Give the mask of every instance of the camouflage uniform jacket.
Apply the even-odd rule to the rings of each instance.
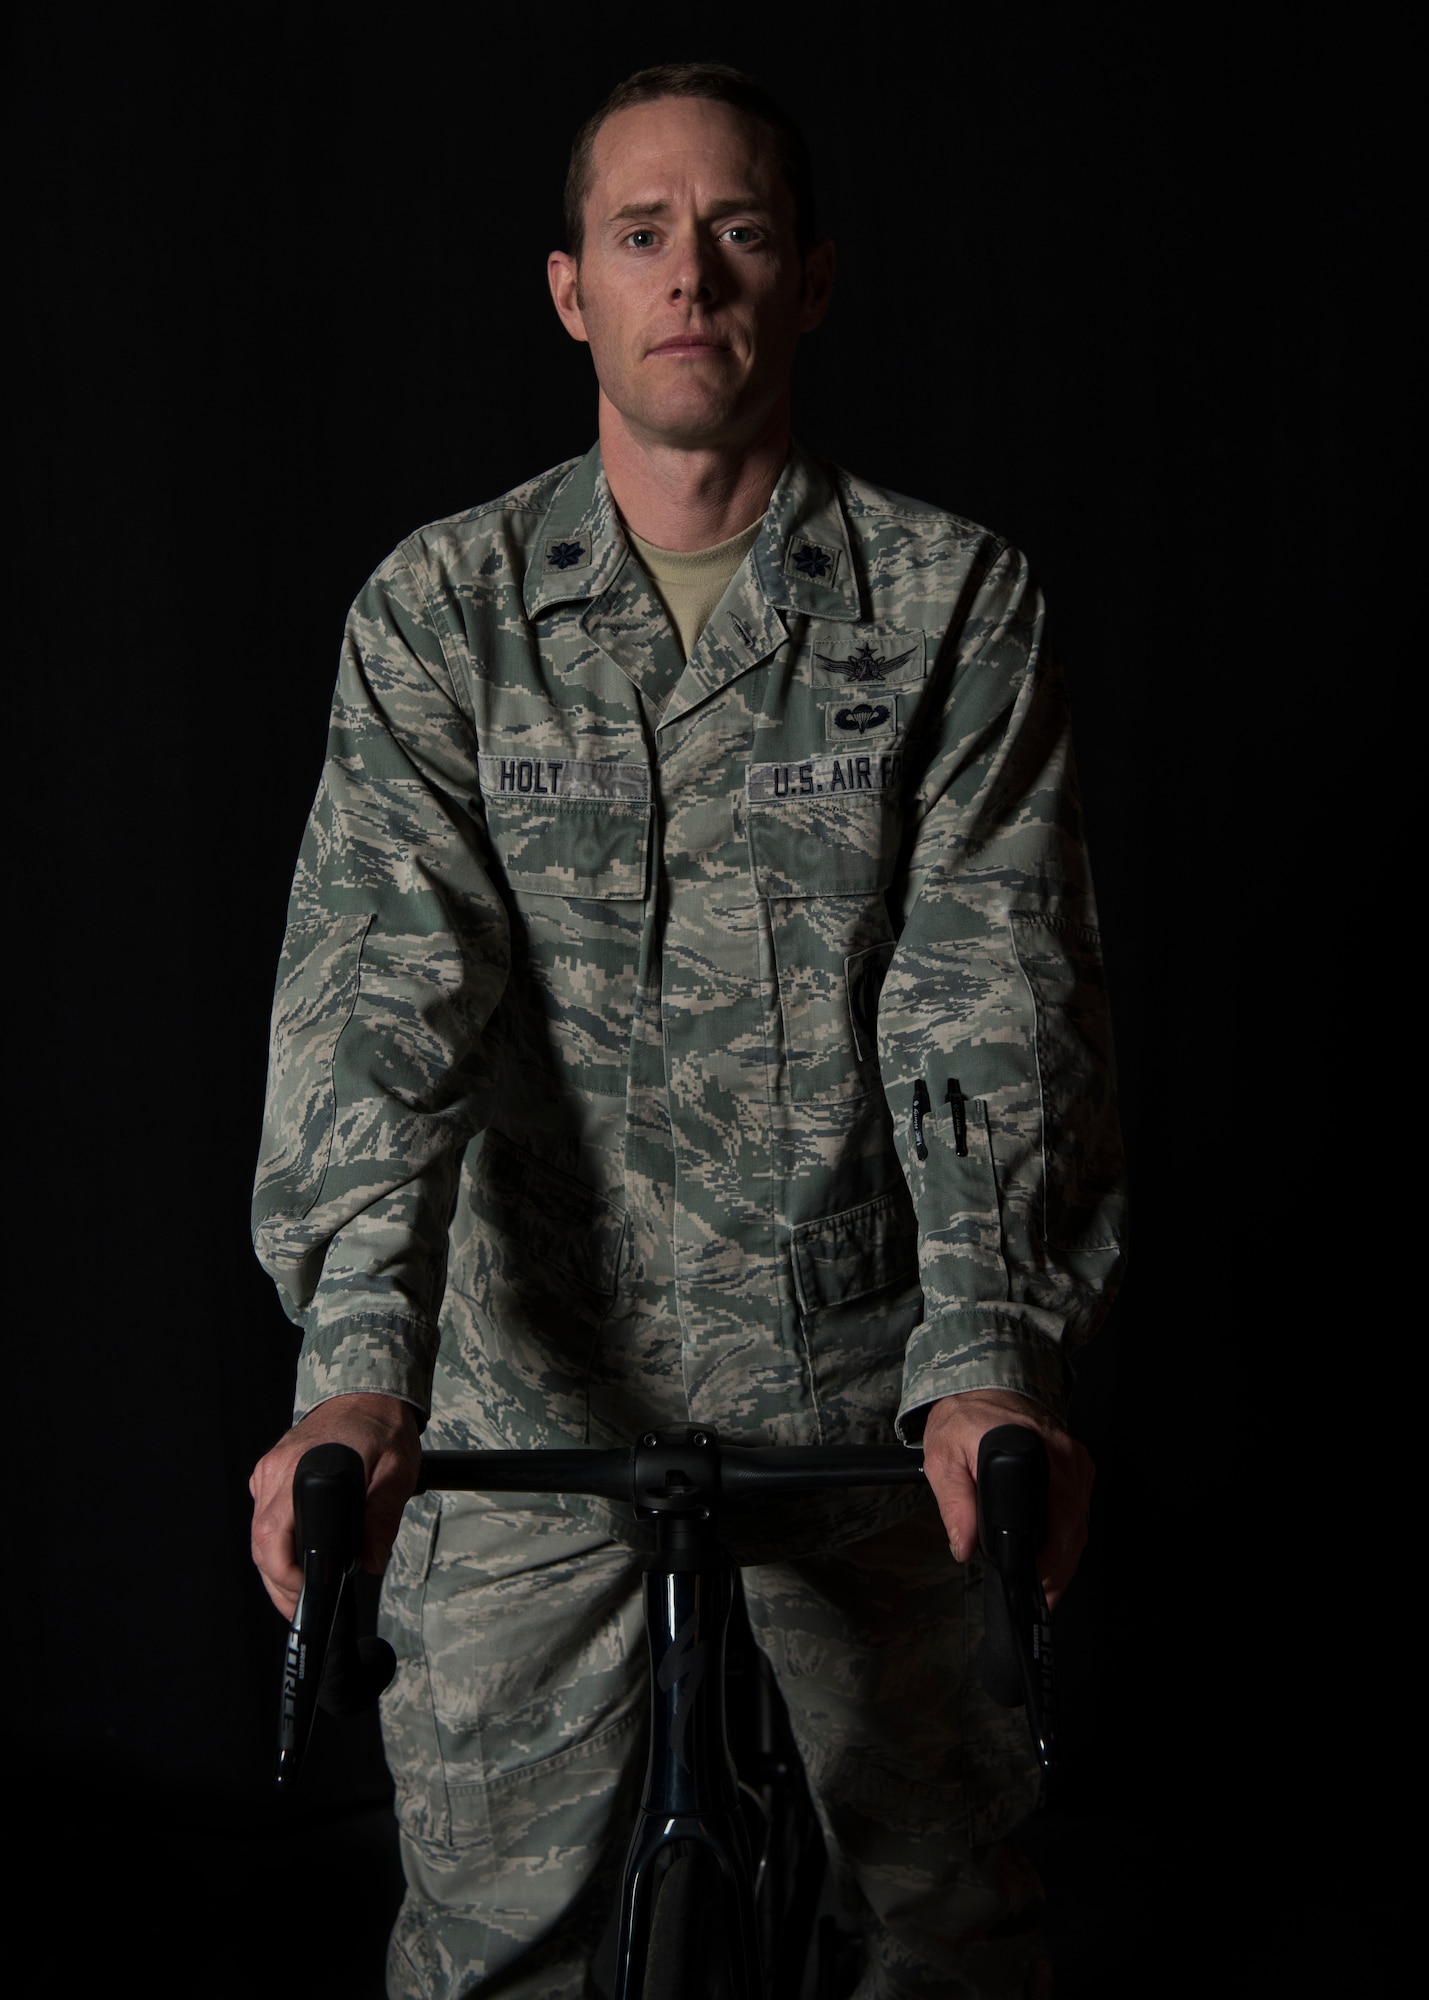
[[[651,1418],[709,1423],[736,1439],[804,1442],[917,1436],[923,1407],[948,1391],[996,1385],[1060,1405],[1069,1349],[1092,1328],[1119,1265],[1119,1162],[1105,1000],[1061,685],[1042,648],[1042,603],[1019,554],[975,525],[858,482],[794,450],[761,532],[687,663],[621,528],[596,450],[475,511],[417,532],[380,568],[354,607],[346,638],[325,771],[298,865],[277,991],[254,1239],[291,1315],[304,1325],[298,1410],[341,1391],[384,1390],[437,1412],[429,1440],[508,1443],[621,1438]]]

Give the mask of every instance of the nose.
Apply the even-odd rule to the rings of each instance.
[[[695,229],[682,232],[670,276],[671,298],[706,305],[714,303],[717,289],[717,259],[714,247],[700,230]]]

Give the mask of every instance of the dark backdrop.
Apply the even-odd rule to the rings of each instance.
[[[949,6],[922,10],[718,10],[707,27],[585,9],[80,8],[34,16],[21,90],[28,158],[18,205],[27,360],[10,393],[37,441],[7,599],[15,611],[11,879],[19,919],[13,1348],[19,1356],[11,1568],[29,1636],[11,1709],[36,1887],[84,1916],[38,1932],[61,1970],[140,1961],[147,1992],[259,1993],[275,1945],[322,1991],[282,1909],[321,1890],[354,1962],[371,1964],[391,1893],[371,1732],[322,1753],[309,1799],[279,1816],[264,1792],[279,1632],[246,1562],[247,1469],[286,1421],[296,1343],[250,1253],[245,1206],[259,1128],[267,1011],[292,863],[319,767],[343,613],[370,570],[413,525],[487,498],[591,441],[594,384],[545,297],[569,131],[615,80],[647,61],[708,54],[753,69],[805,122],[841,271],[834,310],[799,362],[798,434],[867,476],[981,519],[1028,550],[1047,589],[1070,680],[1114,996],[1135,1201],[1133,1276],[1084,1373],[1080,1418],[1100,1464],[1094,1554],[1065,1614],[1071,1836],[1046,1848],[1067,1953],[1092,1992],[1238,1991],[1287,1967],[1369,1966],[1403,1883],[1375,1811],[1397,1757],[1392,1667],[1346,1517],[1346,1399],[1372,1331],[1354,1308],[1374,1273],[1350,1248],[1365,1135],[1342,1062],[1355,1015],[1366,769],[1344,755],[1356,684],[1382,717],[1388,662],[1364,626],[1365,562],[1394,487],[1378,449],[1382,273],[1395,262],[1387,123],[1372,82],[1398,59],[1385,17],[1365,12],[1335,39],[1302,11]]]

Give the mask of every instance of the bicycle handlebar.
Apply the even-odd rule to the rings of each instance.
[[[423,1453],[417,1491],[442,1490],[584,1494],[650,1507],[652,1498],[695,1486],[717,1503],[807,1493],[837,1487],[913,1483],[923,1478],[922,1451],[899,1445],[766,1447],[716,1446],[714,1434],[696,1429],[683,1433],[647,1433],[635,1446],[621,1449],[551,1448],[528,1450],[439,1451]]]
[[[708,1517],[720,1504],[844,1487],[910,1483],[923,1478],[922,1451],[900,1446],[741,1447],[718,1444],[712,1432],[693,1428],[680,1432],[649,1432],[627,1449],[562,1448],[424,1452],[416,1489],[581,1494],[629,1502],[646,1515]],[[306,1578],[285,1653],[276,1783],[289,1787],[297,1777],[318,1706],[351,1714],[372,1704],[395,1672],[395,1656],[384,1640],[354,1635],[344,1583],[360,1560],[365,1476],[359,1454],[340,1444],[324,1444],[303,1455],[294,1477],[295,1526]],[[1039,1763],[1049,1775],[1053,1762],[1052,1659],[1049,1618],[1036,1561],[1046,1536],[1048,1469],[1042,1438],[1026,1426],[997,1427],[981,1439],[977,1477],[979,1544],[986,1563],[986,1632],[978,1663],[985,1688],[1004,1707],[1025,1703]]]

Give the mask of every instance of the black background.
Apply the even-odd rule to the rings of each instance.
[[[371,1732],[322,1752],[309,1799],[280,1815],[265,1794],[279,1632],[246,1562],[247,1469],[286,1422],[296,1345],[247,1244],[271,988],[293,859],[318,773],[342,616],[367,574],[402,535],[585,448],[594,432],[594,383],[545,296],[569,132],[616,79],[649,61],[712,56],[753,70],[805,124],[840,273],[833,312],[800,358],[796,426],[806,444],[871,478],[984,521],[1028,550],[1047,590],[1070,682],[1116,1014],[1135,1203],[1133,1275],[1080,1388],[1080,1420],[1100,1464],[1094,1553],[1064,1616],[1070,1799],[1044,1859],[1078,1992],[1266,1991],[1332,1965],[1369,1990],[1407,1880],[1383,1817],[1404,1741],[1384,1605],[1395,1564],[1356,1539],[1349,1484],[1353,1422],[1375,1406],[1392,1340],[1362,1210],[1383,1162],[1366,1122],[1382,1055],[1354,1063],[1379,977],[1361,885],[1382,872],[1371,741],[1393,730],[1392,659],[1374,635],[1380,529],[1401,498],[1379,440],[1394,391],[1381,341],[1395,263],[1393,119],[1381,89],[1404,55],[1382,10],[1320,28],[1305,11],[952,6],[932,10],[725,9],[677,26],[667,11],[119,7],[36,14],[19,92],[26,167],[12,211],[27,358],[11,397],[35,443],[8,584],[12,645],[12,1073],[20,1083],[12,1188],[12,1599],[21,1610],[13,1770],[40,1903],[38,1991],[84,1990],[136,1965],[147,1993],[259,1994],[280,1960],[325,1992],[290,1912],[329,1907],[328,1952],[371,1968],[391,1885]]]

